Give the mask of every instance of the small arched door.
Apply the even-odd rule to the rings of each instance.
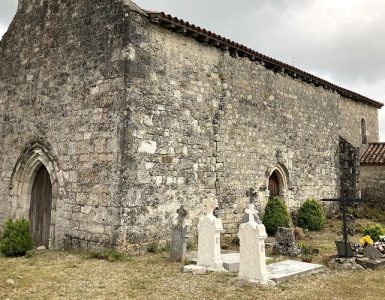
[[[31,197],[30,211],[29,216],[31,228],[31,232],[34,243],[36,247],[43,246],[48,248],[49,244],[49,236],[51,216],[52,200],[52,186],[49,173],[44,165],[42,165],[36,174],[34,180],[32,188]]]
[[[269,188],[268,186],[270,193],[270,197],[273,197],[280,196],[280,189],[278,176],[276,172],[277,171],[274,171],[269,178]]]

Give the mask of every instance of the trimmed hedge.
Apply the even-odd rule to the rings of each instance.
[[[30,229],[29,222],[24,219],[19,219],[17,220],[7,220],[4,225],[3,237],[0,243],[0,250],[5,256],[12,257],[25,256],[27,252],[33,248],[33,243],[32,238],[30,234]]]
[[[263,219],[263,224],[265,225],[266,231],[269,235],[274,235],[279,227],[289,227],[291,222],[287,207],[283,200],[279,197],[274,197],[269,199],[267,204],[265,208],[265,211]]]
[[[325,225],[326,219],[324,211],[322,207],[319,202],[314,199],[307,199],[301,206],[298,212],[298,226],[306,229],[311,230],[318,231],[323,229]]]

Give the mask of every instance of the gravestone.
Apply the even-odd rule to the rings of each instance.
[[[258,195],[256,191],[252,188],[251,188],[246,191],[246,196],[249,197],[249,204],[253,204],[256,200]],[[249,220],[249,215],[246,213],[244,213],[241,220],[241,223],[247,223]],[[262,224],[262,222],[259,217],[258,215],[253,215],[253,217],[256,223],[261,224]]]
[[[290,228],[278,227],[276,234],[276,239],[277,243],[274,245],[273,250],[273,254],[276,255],[283,255],[293,257],[298,256],[301,252],[301,250],[296,246],[294,229]]]
[[[173,225],[172,230],[172,238],[170,252],[170,259],[176,261],[184,262],[185,261],[187,246],[188,239],[190,236],[191,227],[188,223],[187,217],[188,215],[187,211],[181,206],[177,211],[177,217],[176,221]]]
[[[367,246],[363,248],[362,252],[363,252],[365,256],[371,260],[377,260],[384,257],[384,255],[372,245],[367,245]]]
[[[217,202],[213,198],[209,197],[204,202],[206,212],[205,216],[201,217],[198,224],[198,253],[197,266],[216,267],[222,267],[222,264],[220,250],[220,234],[224,232],[222,222],[219,218],[217,218],[213,215],[213,211],[216,206],[217,208]]]
[[[265,226],[256,222],[253,216],[258,215],[258,211],[255,209],[253,204],[250,204],[248,209],[245,212],[249,215],[248,219],[249,221],[240,225],[238,235],[240,243],[240,256],[239,277],[262,282],[267,282],[269,278],[266,266],[265,245],[264,241],[267,237]]]

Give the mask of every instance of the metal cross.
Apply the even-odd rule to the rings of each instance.
[[[210,196],[204,200],[203,199],[203,203],[205,207],[206,211],[206,215],[213,215],[213,211],[218,205],[217,206],[217,201],[213,199],[214,198]]]
[[[245,213],[249,215],[248,219],[250,223],[251,222],[255,222],[254,220],[254,216],[258,216],[258,210],[255,209],[254,204],[249,204],[249,206],[245,211]]]
[[[246,196],[249,197],[250,204],[251,202],[252,204],[257,196],[257,192],[252,188],[248,189],[246,192]]]
[[[342,231],[343,235],[344,247],[345,257],[349,257],[348,254],[348,233],[347,218],[346,214],[347,210],[347,204],[350,203],[361,202],[365,202],[361,199],[360,199],[340,198],[342,199],[322,199],[322,201],[329,202],[336,202],[336,201],[340,202],[340,206],[342,210],[343,216],[342,221],[343,219],[343,226]]]

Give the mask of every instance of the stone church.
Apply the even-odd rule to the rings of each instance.
[[[0,224],[7,218],[23,217],[30,220],[35,244],[48,246],[52,248],[114,246],[124,249],[133,249],[149,242],[167,239],[176,210],[182,205],[188,210],[194,226],[202,208],[202,200],[211,195],[219,201],[218,213],[228,234],[235,233],[244,209],[250,200],[246,191],[253,190],[254,200],[262,209],[270,196],[281,195],[290,209],[296,209],[307,198],[322,198],[359,193],[358,176],[358,149],[363,143],[378,142],[378,110],[382,107],[381,103],[338,86],[170,15],[143,10],[129,0],[19,0],[17,14],[0,43]]]

